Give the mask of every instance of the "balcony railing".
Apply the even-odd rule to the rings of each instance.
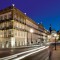
[[[0,23],[4,23],[3,22],[14,20],[11,18],[8,19],[0,20]]]
[[[0,30],[5,30],[14,28],[13,27],[13,25],[11,25],[7,27],[5,26],[6,27],[1,27]]]

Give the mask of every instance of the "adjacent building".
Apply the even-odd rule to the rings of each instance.
[[[25,14],[18,9],[13,6],[15,5],[11,6],[10,6],[4,9],[0,10],[0,48],[6,48],[10,47],[8,48],[13,47],[11,48],[16,47],[18,47],[28,45],[34,45],[43,43],[47,41],[47,31],[43,26],[42,24],[38,24],[36,23],[30,18]]]

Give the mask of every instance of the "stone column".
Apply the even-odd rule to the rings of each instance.
[[[4,42],[2,42],[2,48],[4,48]]]
[[[11,47],[14,48],[15,46],[15,37],[11,37]]]

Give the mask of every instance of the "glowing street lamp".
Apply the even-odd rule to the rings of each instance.
[[[33,33],[34,32],[33,29],[30,29],[30,32]]]
[[[13,8],[15,5],[16,4],[12,4]]]
[[[30,29],[31,37],[31,43],[33,43],[32,38],[32,33],[35,31],[32,29]]]

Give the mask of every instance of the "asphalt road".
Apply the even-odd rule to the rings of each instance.
[[[48,50],[50,49],[46,49],[37,53],[35,53],[29,56],[22,59],[23,60],[45,60],[49,55]]]
[[[0,49],[0,58],[2,58],[8,56],[13,55],[17,53],[19,53],[30,50],[35,48],[37,47],[24,47],[22,48],[5,48],[7,49],[3,48],[5,49]]]

